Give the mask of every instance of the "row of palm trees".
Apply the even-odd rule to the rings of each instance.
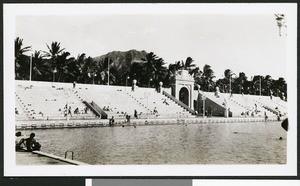
[[[283,77],[275,81],[270,75],[264,76],[254,76],[249,81],[244,72],[240,72],[238,76],[229,69],[224,70],[224,78],[215,80],[214,72],[209,64],[205,64],[202,69],[195,65],[193,60],[190,56],[184,61],[177,61],[166,66],[164,60],[152,52],[148,53],[144,62],[134,63],[129,66],[125,66],[120,69],[112,63],[111,59],[105,58],[104,62],[95,61],[93,57],[88,57],[84,54],[79,54],[76,58],[71,56],[65,49],[61,47],[59,42],[53,42],[47,46],[48,51],[34,51],[32,58],[24,54],[32,50],[30,46],[23,46],[23,39],[17,37],[15,40],[15,79],[24,80],[29,80],[30,59],[32,62],[32,72],[31,79],[37,81],[73,82],[92,84],[105,84],[116,85],[129,85],[132,80],[136,78],[138,86],[149,87],[155,87],[162,81],[164,87],[170,87],[173,81],[176,71],[181,70],[187,70],[191,76],[195,78],[195,89],[199,88],[204,91],[215,91],[217,86],[220,92],[260,95],[272,95],[279,96],[286,99],[287,85]],[[108,66],[109,63],[113,65]]]

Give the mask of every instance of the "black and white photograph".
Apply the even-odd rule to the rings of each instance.
[[[296,86],[297,68],[297,4],[282,4],[7,4],[3,6],[4,18],[4,146],[4,174],[10,176],[213,176],[251,175],[286,176],[297,175],[297,105]]]

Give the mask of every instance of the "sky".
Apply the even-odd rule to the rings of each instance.
[[[280,77],[286,78],[286,35],[279,37],[279,30],[274,14],[266,15],[227,15],[210,14],[192,15],[184,15],[174,14],[172,15],[76,15],[16,16],[15,36],[23,39],[24,46],[31,45],[33,50],[40,50],[47,51],[46,44],[50,45],[54,41],[58,41],[65,50],[71,53],[71,56],[77,57],[78,54],[84,53],[88,56],[94,57],[102,55],[112,51],[144,50],[148,52],[153,52],[160,57],[168,64],[183,60],[190,56],[194,59],[194,63],[202,69],[205,64],[209,64],[215,73],[216,79],[223,78],[225,69],[230,69],[237,75],[243,71],[250,80],[253,75],[271,75],[274,80]]]

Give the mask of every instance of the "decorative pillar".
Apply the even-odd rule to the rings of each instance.
[[[160,81],[159,84],[158,93],[162,93],[162,88],[163,82]]]
[[[135,78],[132,83],[133,83],[132,86],[132,91],[134,92],[136,88],[136,86],[137,80]]]

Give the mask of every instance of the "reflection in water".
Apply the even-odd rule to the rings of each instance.
[[[279,122],[268,122],[266,123],[229,123],[207,124],[167,125],[128,127],[110,127],[94,128],[60,129],[35,130],[36,136],[42,145],[42,151],[48,152],[56,155],[64,157],[65,151],[70,150],[74,151],[74,159],[91,164],[286,164],[286,131],[282,129]],[[26,134],[32,132],[27,130],[22,132]],[[279,140],[280,136],[284,140]]]

